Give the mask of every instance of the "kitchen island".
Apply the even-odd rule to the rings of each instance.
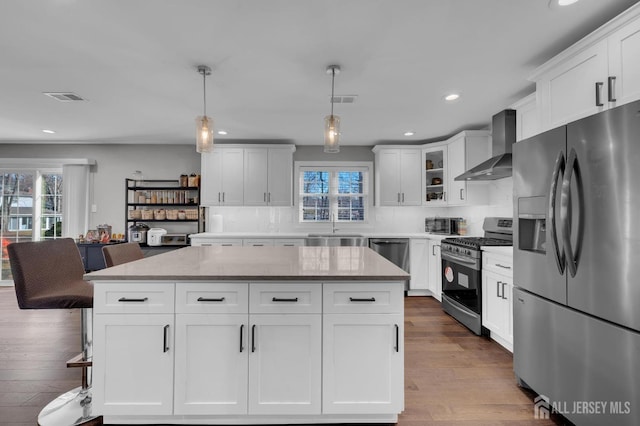
[[[404,406],[403,285],[410,275],[366,247],[189,247],[85,275],[95,285],[94,306],[93,411],[110,424],[221,424],[394,423]]]

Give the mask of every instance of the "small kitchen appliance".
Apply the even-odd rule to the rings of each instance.
[[[461,224],[464,222],[464,218],[455,217],[429,217],[425,219],[425,232],[436,234],[453,235],[459,235],[460,233]]]
[[[484,237],[456,237],[443,239],[441,243],[442,273],[442,305],[444,310],[476,334],[479,335],[483,334],[482,321],[482,283],[482,246],[511,246],[513,237],[513,219],[501,217],[486,217],[483,224]]]
[[[147,244],[150,246],[161,246],[162,244],[162,237],[167,234],[167,230],[162,228],[150,228],[147,234],[148,238],[147,239]]]
[[[147,243],[147,232],[150,230],[149,226],[143,223],[137,223],[130,226],[128,230],[128,242],[137,242],[143,244]]]

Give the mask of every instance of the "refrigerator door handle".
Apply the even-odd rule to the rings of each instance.
[[[560,151],[555,161],[549,194],[549,209],[548,216],[550,220],[550,235],[553,248],[558,269],[561,275],[563,275],[565,270],[566,260],[564,251],[561,252],[559,248],[556,223],[556,201],[558,186],[558,182],[563,180],[565,172],[565,156],[563,151]]]
[[[577,166],[577,156],[575,150],[572,148],[567,161],[561,192],[561,207],[560,212],[562,228],[562,238],[567,259],[566,263],[571,277],[575,277],[577,270],[577,259],[571,244],[571,224],[569,216],[571,201],[571,196],[570,192],[571,188],[571,183],[574,171]]]

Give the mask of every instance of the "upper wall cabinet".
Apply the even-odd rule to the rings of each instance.
[[[448,193],[445,198],[448,206],[449,205],[486,204],[488,199],[487,186],[485,182],[476,182],[456,181],[455,178],[475,166],[486,160],[490,157],[490,140],[488,131],[479,130],[477,131],[464,131],[452,137],[447,141],[448,155],[448,167],[446,179]]]
[[[244,199],[243,178],[244,152],[243,148],[223,147],[216,145],[211,152],[202,154],[201,159],[201,194],[203,206],[235,206],[242,205]]]
[[[292,206],[292,184],[293,156],[294,146],[288,146],[284,148],[246,148],[244,154],[244,205],[259,206],[263,205],[280,206]]]
[[[392,148],[377,146],[373,148],[375,155],[375,171],[376,205],[381,206],[421,206],[421,149],[414,147],[396,147]]]
[[[540,133],[540,122],[539,113],[536,100],[536,94],[535,92],[517,102],[510,107],[511,108],[516,110],[516,141],[523,140]]]
[[[536,83],[536,91],[542,131],[550,129],[604,110],[640,99],[640,4],[634,6],[549,61],[534,72],[530,79]]]
[[[228,145],[224,146],[216,145],[212,152],[202,154],[201,172],[202,176],[201,188],[202,206],[237,206],[248,205],[257,206],[261,205],[288,206],[292,205],[292,185],[293,153],[296,148],[292,145],[275,146],[271,145]]]

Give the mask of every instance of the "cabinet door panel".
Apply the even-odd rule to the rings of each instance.
[[[401,184],[400,173],[400,149],[385,149],[376,154],[377,163],[376,180],[378,198],[377,203],[382,206],[397,206],[400,202],[400,188]]]
[[[400,186],[401,198],[401,205],[414,206],[421,205],[421,191],[422,184],[421,173],[422,167],[421,150],[417,149],[402,149],[400,155],[400,169],[399,169],[401,180]]]
[[[268,149],[263,149],[258,148],[254,149],[245,149],[244,156],[244,205],[267,205],[268,183],[267,177],[268,175]]]
[[[244,149],[224,149],[222,152],[222,174],[221,178],[222,182],[222,197],[224,205],[242,205],[244,201]]]
[[[107,314],[94,316],[93,393],[96,412],[106,415],[114,414],[121,415],[150,415],[171,414],[173,407],[173,373],[174,351],[173,327],[174,321],[172,314],[155,314],[151,315],[133,314],[122,315]]]
[[[403,409],[403,360],[404,356],[403,341],[403,314],[381,315],[363,314],[359,315],[343,314],[328,314],[323,318],[323,413],[331,414],[346,413],[366,413],[370,414],[389,413],[397,413]]]
[[[442,265],[440,251],[440,241],[429,240],[429,264],[428,268],[429,278],[429,289],[435,298],[439,301],[441,301],[442,285]]]
[[[249,364],[249,414],[320,414],[321,410],[321,315],[303,315],[254,315],[250,317],[251,330]]]
[[[462,204],[466,203],[467,193],[466,195],[467,187],[466,181],[454,181],[455,177],[460,175],[466,171],[467,167],[465,159],[465,137],[461,137],[451,142],[448,146],[448,189],[447,202],[451,205]]]
[[[542,86],[539,92],[542,98],[545,129],[550,129],[601,111],[607,106],[606,81],[608,70],[607,41],[603,40],[575,56],[554,70],[552,74],[546,77],[540,82]],[[601,99],[603,106],[596,106],[595,85],[597,81],[603,83],[603,88],[601,92]]]
[[[175,399],[175,414],[247,414],[248,357],[249,349],[247,345],[247,314],[214,315],[206,314],[177,314],[176,319]]]
[[[292,206],[292,190],[293,182],[292,177],[293,169],[292,160],[293,162],[292,150],[288,149],[269,149],[268,160],[269,165],[268,174],[268,199],[269,205],[276,206]]]
[[[616,77],[614,93],[613,95],[617,100],[615,105],[622,105],[640,99],[640,18],[633,21],[620,30],[612,34],[609,39],[610,75]]]
[[[221,204],[222,182],[222,157],[220,149],[215,149],[211,152],[201,154],[201,204],[204,206],[212,206]]]

